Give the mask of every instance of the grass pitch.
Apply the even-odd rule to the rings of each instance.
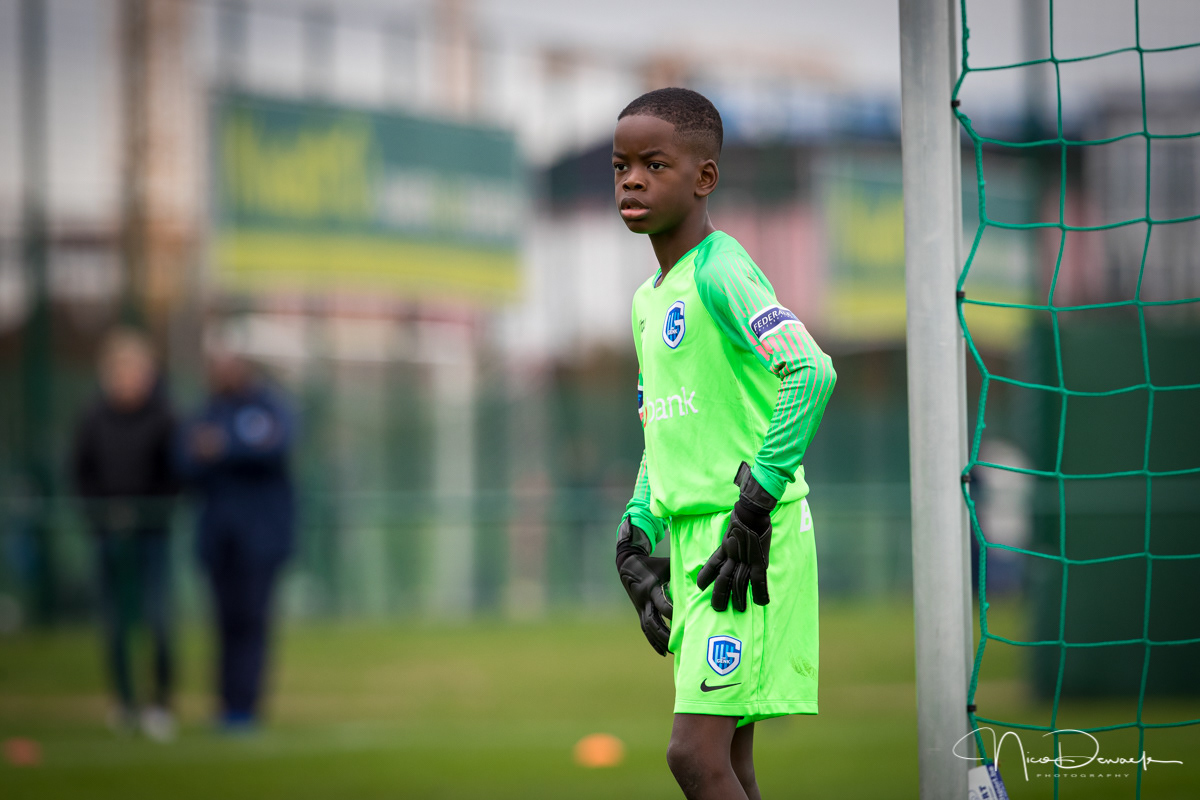
[[[26,737],[40,744],[41,764],[22,767],[0,764],[0,798],[204,799],[370,800],[374,798],[680,798],[664,761],[673,697],[671,665],[647,647],[631,613],[612,617],[566,617],[526,624],[486,620],[444,630],[420,624],[308,624],[289,627],[278,636],[269,723],[253,738],[224,738],[211,731],[208,686],[209,643],[200,631],[190,631],[181,642],[180,738],[170,746],[114,737],[103,725],[106,703],[97,635],[88,629],[26,634],[0,641],[0,739]],[[822,607],[821,715],[770,720],[757,726],[755,753],[764,798],[908,799],[917,797],[917,753],[911,605],[898,603]],[[1142,797],[1163,800],[1200,797],[1200,728],[1154,731],[1146,746],[1154,758],[1183,760],[1183,765],[1152,765],[1143,775]],[[981,714],[1038,723],[1050,709],[1025,697],[1019,653],[997,653],[989,662],[980,692]],[[585,769],[572,762],[572,746],[595,731],[616,735],[627,745],[625,762],[609,769]],[[1062,778],[1060,798],[1134,798],[1134,768],[1121,768],[1130,778]],[[1026,782],[1016,747],[1002,752],[1002,767],[1013,799],[1053,797],[1053,780],[1034,777],[1046,767],[1033,764]],[[1125,700],[1072,706],[1072,725],[1133,720]],[[1200,717],[1200,701],[1149,702],[1146,713],[1174,719]],[[1020,624],[1017,608],[993,608],[993,624]],[[1127,734],[1100,741],[1103,747],[1134,756]],[[1047,741],[1027,730],[1023,747],[1041,756]]]

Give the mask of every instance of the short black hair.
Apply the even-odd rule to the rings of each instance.
[[[640,96],[627,105],[618,116],[618,120],[635,115],[652,116],[670,123],[675,127],[676,134],[692,139],[699,145],[704,156],[719,161],[723,140],[723,129],[721,117],[714,105],[700,93],[684,88],[672,87],[653,90]]]

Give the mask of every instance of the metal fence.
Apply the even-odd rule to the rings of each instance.
[[[438,606],[439,588],[432,585],[431,558],[442,521],[449,514],[467,522],[473,534],[470,552],[469,613],[528,617],[565,609],[621,609],[626,601],[613,565],[614,531],[625,501],[603,488],[532,493],[481,492],[471,497],[442,498],[442,506],[421,492],[302,493],[298,543],[281,588],[281,609],[288,618],[439,618],[454,614]],[[86,504],[70,496],[43,503],[9,497],[0,508],[0,630],[45,620],[64,622],[87,620],[96,604],[95,543],[86,520]],[[821,590],[824,596],[875,596],[904,593],[911,589],[908,488],[906,484],[817,485],[810,495],[816,533]],[[207,614],[205,578],[194,553],[195,503],[186,499],[176,504],[169,529],[176,612],[187,619]]]

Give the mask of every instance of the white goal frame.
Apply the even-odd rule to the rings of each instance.
[[[913,569],[919,762],[919,796],[921,800],[966,800],[967,771],[973,762],[959,756],[973,756],[968,729],[966,698],[972,658],[970,555],[967,513],[961,494],[961,478],[966,456],[965,346],[957,314],[956,287],[962,261],[961,162],[958,125],[951,108],[952,87],[957,74],[957,0],[899,0],[902,107],[902,149],[905,231],[908,386]]]

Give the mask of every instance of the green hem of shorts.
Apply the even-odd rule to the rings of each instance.
[[[741,717],[738,727],[758,721],[774,717],[799,714],[812,715],[818,714],[818,703],[814,701],[772,701],[748,703],[740,702],[728,702],[677,700],[674,709],[675,714],[701,714],[719,716],[734,716]]]

